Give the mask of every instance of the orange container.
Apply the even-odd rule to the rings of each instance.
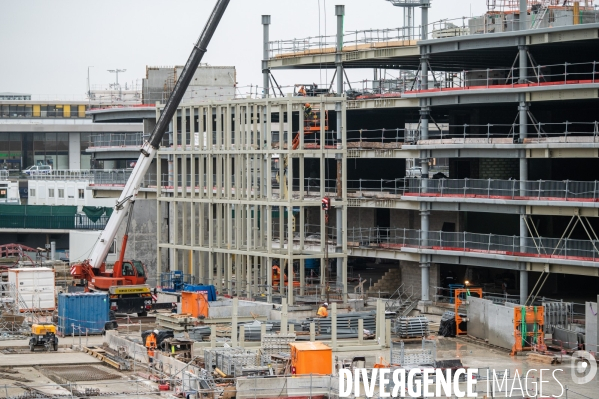
[[[197,317],[201,316],[208,317],[209,309],[208,301],[206,293],[196,292],[182,292],[181,301],[181,314],[189,314],[193,317]]]
[[[333,370],[332,359],[332,349],[326,345],[320,342],[298,342],[294,343],[290,343],[291,349],[291,361],[292,371],[297,375],[317,374],[322,375],[331,375]]]

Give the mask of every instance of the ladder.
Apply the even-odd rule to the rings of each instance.
[[[540,27],[549,9],[549,5],[547,2],[543,2],[537,12],[531,26],[531,29],[536,29]]]

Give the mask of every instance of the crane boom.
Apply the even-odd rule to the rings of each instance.
[[[217,0],[215,7],[191,53],[189,58],[157,122],[149,139],[142,146],[138,160],[118,200],[106,226],[94,248],[88,261],[89,265],[94,268],[99,268],[104,261],[115,237],[118,229],[124,219],[131,204],[135,201],[139,187],[160,145],[161,141],[172,118],[175,114],[185,92],[206,51],[209,43],[230,1],[231,0]]]

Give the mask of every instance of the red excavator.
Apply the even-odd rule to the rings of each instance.
[[[218,0],[203,31],[193,49],[188,60],[175,84],[173,90],[160,115],[148,140],[143,143],[138,160],[135,165],[104,230],[101,234],[90,255],[89,259],[71,266],[71,274],[76,278],[82,279],[86,290],[108,291],[110,295],[110,310],[121,313],[136,313],[142,317],[152,306],[152,296],[149,285],[145,285],[146,279],[146,271],[140,261],[130,260],[125,261],[124,258],[133,206],[140,186],[148,169],[160,146],[163,137],[197,69],[230,0]],[[111,270],[107,270],[105,260],[119,227],[128,214],[127,230],[124,236],[119,258]]]

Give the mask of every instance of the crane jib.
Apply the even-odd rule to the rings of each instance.
[[[217,0],[215,7],[191,53],[173,90],[161,113],[149,139],[142,147],[140,156],[118,200],[119,207],[115,206],[115,210],[110,217],[106,226],[86,263],[97,268],[103,263],[116,236],[117,230],[123,221],[130,205],[135,199],[139,187],[159,147],[165,133],[200,63],[214,33],[228,5],[231,0]]]

